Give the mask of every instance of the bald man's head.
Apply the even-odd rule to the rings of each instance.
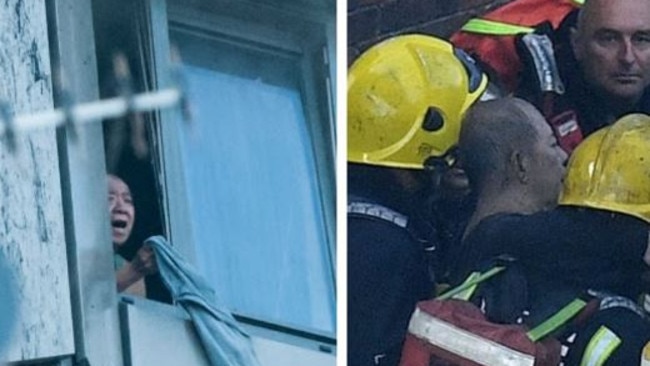
[[[536,137],[536,131],[531,123],[526,122],[534,117],[534,108],[521,100],[512,98],[503,98],[477,104],[468,111],[463,122],[459,142],[460,152],[463,166],[474,188],[479,188],[483,185],[485,177],[493,173],[503,174],[505,170],[505,165],[509,155],[515,150],[526,149]]]
[[[477,104],[468,111],[463,122],[459,142],[460,154],[463,166],[469,178],[473,189],[479,194],[489,185],[504,186],[510,184],[531,184],[539,188],[541,194],[546,194],[542,190],[549,190],[553,200],[558,197],[554,192],[559,192],[561,180],[564,173],[564,165],[567,156],[558,145],[552,131],[539,111],[528,102],[515,98],[502,98]]]

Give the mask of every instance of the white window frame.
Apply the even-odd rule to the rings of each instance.
[[[155,84],[158,89],[173,83],[169,78],[169,28],[187,24],[197,31],[204,31],[217,37],[248,45],[258,45],[265,50],[274,50],[278,52],[299,55],[302,76],[301,91],[307,125],[312,144],[320,196],[328,252],[329,274],[334,285],[333,302],[336,303],[336,262],[336,191],[334,163],[335,139],[333,77],[334,67],[328,62],[332,54],[334,13],[329,17],[318,13],[292,12],[258,4],[245,3],[229,4],[196,0],[148,0],[151,43],[155,61]],[[153,138],[160,154],[158,162],[166,233],[179,251],[193,263],[197,263],[189,211],[189,194],[181,173],[183,169],[179,140],[179,129],[183,128],[178,111],[162,111],[158,117],[159,123]],[[245,323],[253,335],[271,336],[287,342],[329,353],[335,353],[335,333],[293,328],[277,323],[234,314]],[[287,29],[279,29],[272,24],[285,24]],[[263,22],[259,15],[264,13]]]
[[[75,354],[58,361],[61,365],[82,364],[121,364],[129,359],[129,349],[124,340],[127,333],[120,329],[118,307],[135,306],[129,303],[118,304],[119,298],[115,288],[108,212],[97,202],[106,202],[104,152],[102,129],[99,123],[78,129],[76,139],[63,130],[57,132],[63,206],[68,254],[75,344]],[[52,61],[60,67],[68,91],[78,98],[77,103],[99,99],[96,63],[92,3],[72,0],[47,0]],[[166,230],[181,251],[193,258],[193,244],[190,225],[186,222],[188,202],[183,180],[167,173],[182,168],[177,141],[161,137],[174,135],[176,129],[183,127],[176,122],[180,119],[176,110],[165,110],[158,113],[159,139],[155,141],[161,150],[161,167],[159,180],[163,186],[162,192],[175,191],[181,194],[170,196],[165,194],[163,207],[166,213]],[[334,167],[334,137],[333,104],[330,99],[329,122],[320,107],[314,91],[310,91],[305,102],[311,133],[326,136],[322,139],[314,139],[321,188],[323,209],[325,213],[333,279],[335,274],[335,198]],[[335,338],[333,334],[323,334],[293,329],[252,319],[242,319],[251,334],[273,339],[330,354],[336,354]],[[153,60],[145,60],[156,65],[156,83],[153,88],[163,88],[171,84],[168,71],[169,40],[167,32],[151,31],[154,54]],[[332,55],[334,13],[331,18],[308,15],[315,24],[328,21],[327,50],[306,49],[299,41],[296,47],[313,54],[303,67],[313,69],[319,55]],[[152,29],[161,24],[166,31],[168,22],[165,0],[143,0],[148,2]],[[55,103],[60,104],[59,91],[55,86]],[[333,77],[333,66],[328,64],[330,81]],[[278,38],[276,44],[283,45],[286,41]]]
[[[75,348],[75,354],[69,358],[61,361],[61,365],[76,364],[84,362],[91,364],[121,364],[123,360],[118,313],[118,299],[115,283],[115,278],[108,212],[105,206],[97,205],[98,201],[106,203],[106,177],[105,158],[101,123],[85,125],[77,129],[75,139],[64,130],[58,130],[57,134],[64,220],[68,261]],[[48,0],[46,4],[51,56],[53,72],[60,72],[60,77],[66,81],[66,91],[75,97],[78,103],[96,101],[99,97],[92,10],[91,3],[72,0]],[[61,93],[60,84],[53,86],[55,108],[61,104]]]

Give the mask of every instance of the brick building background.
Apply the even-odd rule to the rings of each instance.
[[[363,51],[379,41],[394,35],[406,33],[419,33],[430,34],[442,37],[447,37],[462,26],[467,20],[506,3],[512,0],[348,0],[348,63],[351,64],[358,56]]]

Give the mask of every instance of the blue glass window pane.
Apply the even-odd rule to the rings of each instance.
[[[183,157],[198,260],[200,269],[212,283],[217,293],[235,312],[285,324],[329,332],[334,332],[335,315],[334,288],[324,229],[312,144],[307,129],[299,90],[288,83],[267,83],[262,79],[195,65],[188,65],[185,69],[195,113],[195,122],[182,139]],[[284,67],[278,66],[279,75]]]

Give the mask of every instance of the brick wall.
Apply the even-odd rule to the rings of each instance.
[[[421,33],[430,34],[442,37],[447,37],[461,26],[468,19],[512,0],[348,0],[348,59],[350,64],[364,50],[381,40],[394,35],[406,33]]]

